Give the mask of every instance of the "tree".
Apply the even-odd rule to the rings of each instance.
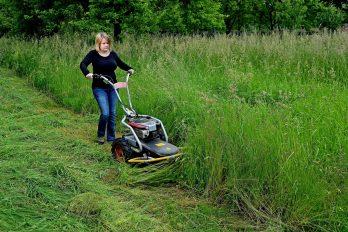
[[[16,33],[39,37],[51,35],[55,33],[71,31],[90,32],[104,31],[109,33],[113,32],[115,21],[125,31],[136,34],[149,33],[169,33],[174,34],[197,33],[207,33],[224,32],[229,33],[235,30],[239,31],[244,30],[271,31],[275,29],[296,29],[327,28],[334,30],[344,22],[348,22],[347,5],[345,1],[329,0],[227,0],[108,0],[19,0],[15,1],[7,0],[0,0],[0,36],[6,33]]]
[[[79,18],[82,13],[82,8],[78,1],[68,0],[64,1],[36,0],[18,0],[13,2],[8,0],[2,0],[1,5],[5,7],[0,11],[6,13],[0,13],[5,19],[11,18],[11,20],[5,20],[1,25],[11,25],[11,28],[3,29],[0,31],[9,30],[6,32],[19,33],[31,36],[43,36],[50,35],[61,30],[61,25],[65,22]]]
[[[278,23],[278,27],[281,29],[291,29],[289,30],[302,28],[304,27],[306,23],[305,21],[307,16],[307,12],[308,8],[304,1],[305,0],[283,0],[283,1],[276,4],[276,8],[277,12],[276,19]]]
[[[1,36],[12,31],[13,29],[17,27],[17,21],[19,17],[19,16],[14,5],[10,1],[6,0],[0,0],[0,36]]]
[[[156,12],[158,12],[157,15],[158,15],[157,22],[159,30],[160,33],[181,34],[187,33],[186,26],[184,23],[183,6],[184,3],[179,2],[179,0],[157,0],[159,1],[155,1],[153,7]]]
[[[221,11],[221,6],[220,2],[218,2],[211,0],[195,0],[188,3],[186,7],[184,7],[185,11],[184,17],[188,31],[196,33],[197,32],[209,32],[211,33],[225,31],[224,16]]]

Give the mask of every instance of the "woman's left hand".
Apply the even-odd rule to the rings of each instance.
[[[129,69],[127,72],[131,75],[135,74],[134,73],[134,70],[133,69]]]

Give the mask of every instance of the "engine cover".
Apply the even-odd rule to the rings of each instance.
[[[139,139],[147,140],[157,138],[159,135],[159,131],[161,131],[161,126],[159,121],[150,117],[138,117],[134,118],[130,118],[128,122],[128,125],[132,127]]]

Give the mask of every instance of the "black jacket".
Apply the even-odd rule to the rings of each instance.
[[[127,71],[132,68],[126,64],[120,59],[115,51],[111,51],[109,55],[110,56],[105,57],[101,56],[96,50],[91,50],[85,57],[80,64],[80,68],[83,74],[86,76],[86,75],[91,72],[87,69],[88,65],[92,63],[93,69],[93,73],[95,74],[99,74],[106,75],[112,78],[115,83],[117,82],[116,78],[115,71],[118,66],[123,70]],[[102,88],[106,88],[109,86],[100,79],[93,79],[92,88],[96,88],[97,87]]]

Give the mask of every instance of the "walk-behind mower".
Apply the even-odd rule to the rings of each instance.
[[[176,159],[182,155],[178,147],[168,142],[168,137],[162,122],[158,119],[151,116],[138,114],[133,108],[131,101],[130,92],[128,87],[128,83],[130,75],[128,72],[127,74],[125,82],[120,82],[114,83],[110,77],[103,75],[94,74],[92,78],[99,78],[114,88],[120,104],[125,114],[121,122],[125,127],[126,129],[121,138],[116,138],[112,145],[111,151],[113,158],[120,162],[126,162],[132,164],[147,164],[154,163],[166,160]],[[117,89],[122,89],[122,88],[127,90],[128,101],[128,105],[124,104]]]

